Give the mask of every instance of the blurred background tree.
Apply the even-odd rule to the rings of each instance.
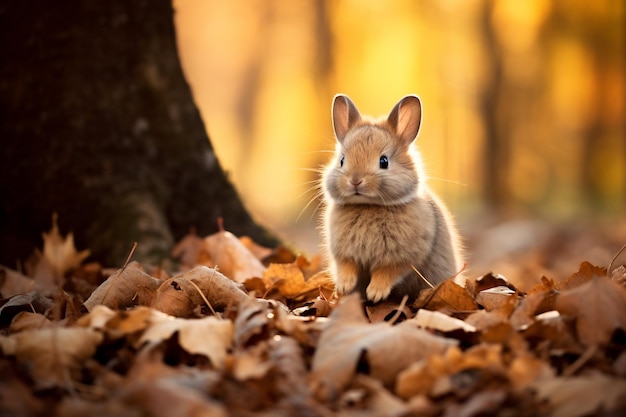
[[[334,145],[329,114],[332,96],[339,91],[351,96],[364,114],[384,114],[406,93],[420,94],[425,108],[419,143],[432,186],[441,193],[464,226],[470,218],[539,216],[558,222],[601,217],[624,219],[626,208],[625,5],[623,1],[504,0],[438,1],[317,0],[312,2],[187,0],[175,0],[177,32],[183,66],[220,158],[253,211],[277,230],[288,230],[296,241],[308,242],[315,223],[309,211],[300,217],[297,228],[310,234],[302,237],[292,228],[296,218],[313,194],[304,192],[316,176],[304,170],[325,163]]]

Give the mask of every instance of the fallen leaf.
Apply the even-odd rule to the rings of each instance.
[[[201,416],[220,417],[228,416],[227,412],[222,405],[210,398],[206,394],[176,383],[169,379],[159,379],[155,381],[135,380],[131,379],[111,400],[125,403],[131,410],[135,409],[142,411],[141,416],[164,417],[197,417]]]
[[[607,272],[605,268],[595,266],[588,262],[585,261],[580,264],[578,271],[572,274],[569,278],[564,281],[559,282],[555,284],[556,289],[563,291],[577,287],[586,283],[596,276],[606,276]]]
[[[618,410],[624,411],[626,407],[626,380],[609,376],[595,372],[589,375],[566,378],[559,377],[551,379],[538,381],[534,386],[540,399],[547,400],[551,408],[550,413],[551,417],[581,417],[600,412],[604,415],[616,415]]]
[[[444,417],[471,417],[489,415],[495,415],[507,397],[507,392],[503,389],[487,389],[476,393],[470,397],[467,401],[461,404],[453,404],[447,408]]]
[[[406,321],[394,326],[385,322],[370,324],[363,314],[359,294],[354,294],[343,298],[340,304],[332,313],[326,326],[322,332],[317,349],[313,357],[312,372],[313,390],[318,398],[325,400],[337,399],[342,389],[346,387],[357,371],[360,362],[365,369],[364,373],[382,381],[384,385],[392,386],[398,373],[412,363],[434,353],[441,353],[458,342],[434,335],[420,329],[414,324]],[[393,362],[388,360],[394,358]]]
[[[453,311],[459,311],[476,310],[478,306],[474,299],[465,287],[459,286],[453,279],[449,279],[434,287],[422,291],[414,304],[415,307],[436,311],[434,310],[445,309]]]
[[[488,289],[480,291],[476,297],[476,302],[480,305],[484,307],[488,311],[493,310],[501,306],[505,303],[509,302],[510,298],[515,296],[516,292],[505,286],[498,286],[496,287],[492,287]]]
[[[66,387],[72,377],[78,381],[83,362],[94,354],[103,337],[101,333],[90,329],[77,327],[65,328],[52,327],[38,330],[31,330],[18,333],[10,336],[16,343],[14,354],[19,362],[28,370],[37,388],[42,389],[56,387]]]
[[[203,248],[204,242],[202,238],[198,236],[194,227],[192,227],[187,235],[182,238],[174,247],[171,252],[172,257],[179,259],[180,265],[183,270],[190,269],[199,264],[200,260],[200,255]]]
[[[379,380],[360,374],[356,376],[351,388],[344,393],[340,401],[340,415],[343,417],[355,416],[353,417],[402,417],[408,415],[410,411],[410,406],[400,400],[389,392]]]
[[[24,331],[52,327],[53,323],[47,318],[42,314],[29,312],[27,311],[22,311],[16,315],[13,319],[9,328],[9,333],[11,334],[18,333]]]
[[[602,275],[595,275],[585,283],[562,292],[557,296],[555,308],[561,313],[575,318],[577,334],[580,341],[587,346],[598,344],[605,345],[610,341],[614,331],[618,329],[626,330],[626,289],[615,282]]]
[[[461,320],[449,316],[439,312],[435,312],[427,310],[420,309],[415,317],[410,321],[421,327],[436,330],[443,332],[450,332],[456,330],[461,330],[467,332],[476,332],[476,328],[473,326]]]
[[[506,371],[502,359],[502,346],[496,345],[481,344],[473,347],[464,352],[457,347],[452,347],[444,352],[433,354],[421,361],[414,363],[399,373],[395,387],[395,392],[402,398],[407,399],[417,395],[430,395],[436,393],[440,396],[455,389],[450,382],[449,377],[465,370],[486,369],[505,375]]]
[[[59,230],[57,221],[58,217],[54,212],[52,220],[52,229],[47,233],[42,233],[44,245],[43,250],[43,254],[45,258],[50,264],[58,279],[64,276],[66,272],[76,268],[89,256],[90,250],[77,251],[74,242],[73,234],[69,233],[65,238],[62,237]]]
[[[104,305],[114,308],[126,308],[135,305],[148,305],[153,296],[153,294],[162,282],[144,272],[140,264],[136,262],[132,262],[123,268],[119,269],[102,283],[91,295],[85,302],[84,305],[88,310],[92,310],[96,305]]]
[[[255,344],[260,339],[266,339],[268,335],[270,319],[274,317],[275,314],[271,304],[264,300],[260,300],[249,298],[239,306],[239,310],[234,323],[235,329],[234,341],[236,346],[241,348],[246,346]]]
[[[148,305],[168,314],[179,317],[191,317],[198,316],[196,309],[201,306],[207,310],[204,315],[219,311],[231,306],[236,306],[249,299],[248,295],[241,289],[243,286],[229,279],[214,268],[209,268],[205,266],[199,266],[162,282],[155,292],[154,297]]]
[[[45,297],[40,293],[36,291],[32,291],[27,293],[14,296],[7,300],[0,308],[0,323],[8,325],[17,314],[23,311],[34,312],[43,314],[50,310],[55,304],[51,298]]]
[[[272,249],[257,244],[253,239],[248,236],[242,236],[238,238],[242,244],[254,255],[257,259],[262,260],[272,254]]]
[[[514,292],[518,291],[513,284],[512,284],[502,275],[490,272],[476,279],[474,283],[474,296],[478,295],[482,291],[496,287],[504,287],[508,288]]]
[[[534,322],[535,318],[535,315],[545,312],[545,309],[550,309],[553,307],[557,292],[550,290],[546,290],[542,292],[534,291],[522,299],[520,301],[511,315],[510,320],[513,327],[519,330],[525,328]]]
[[[18,272],[0,265],[0,293],[3,298],[9,298],[16,295],[25,293],[35,289],[35,282],[34,280],[23,275]]]
[[[254,255],[249,249],[245,247],[238,238],[228,231],[221,230],[216,233],[205,238],[203,245],[203,250],[208,255],[209,259],[207,266],[213,267],[217,267],[222,274],[231,279],[242,284],[246,279],[253,277],[261,277],[266,268],[263,265]]]
[[[227,320],[221,320],[212,316],[199,319],[184,319],[171,317],[167,320],[165,320],[154,323],[146,329],[138,341],[139,345],[146,343],[160,343],[172,337],[174,333],[178,333],[178,343],[184,350],[191,354],[197,354],[206,356],[217,369],[223,369],[227,351],[232,344],[233,330],[233,325],[231,321]]]
[[[282,295],[288,298],[295,299],[309,292],[318,292],[320,287],[325,287],[330,289],[334,289],[334,284],[331,277],[327,274],[317,274],[305,281],[304,273],[298,265],[298,259],[296,262],[288,264],[270,264],[263,274],[263,279],[266,288],[277,288]]]

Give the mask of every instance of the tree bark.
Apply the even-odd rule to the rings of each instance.
[[[91,248],[94,258],[108,265],[122,264],[134,240],[139,243],[135,259],[156,262],[166,257],[172,244],[194,225],[202,236],[217,230],[217,218],[223,216],[226,228],[237,234],[246,234],[266,245],[276,241],[251,218],[218,162],[180,66],[176,43],[171,0],[109,0],[105,1],[71,0],[60,2],[7,0],[0,7],[0,45],[3,63],[0,67],[0,133],[2,140],[0,151],[0,263],[11,266],[41,245],[41,232],[50,229],[52,212],[58,212],[62,232],[74,231],[77,248]]]

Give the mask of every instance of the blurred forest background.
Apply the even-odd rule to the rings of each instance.
[[[175,17],[181,62],[219,158],[255,217],[305,248],[315,244],[315,202],[300,217],[296,226],[308,233],[302,236],[290,228],[314,193],[307,191],[317,176],[305,169],[318,167],[327,161],[334,146],[330,117],[330,103],[335,92],[349,94],[363,114],[385,115],[400,97],[413,92],[422,98],[425,113],[418,142],[432,187],[440,193],[458,219],[462,229],[478,218],[536,217],[561,222],[583,219],[624,219],[626,203],[625,52],[625,2],[621,0],[468,0],[463,2],[426,0],[344,0],[288,1],[246,0],[174,0]]]

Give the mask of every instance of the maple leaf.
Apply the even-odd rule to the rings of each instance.
[[[602,275],[594,275],[588,282],[563,292],[556,297],[556,309],[562,314],[575,317],[577,334],[580,341],[587,346],[600,344],[605,346],[611,339],[614,331],[621,328],[626,331],[626,289],[615,282]]]
[[[42,233],[44,244],[43,253],[44,257],[49,263],[57,277],[63,277],[65,273],[80,266],[84,259],[90,255],[90,250],[77,251],[74,242],[74,238],[71,232],[64,238],[61,236],[57,222],[58,216],[55,212],[52,219],[52,229],[47,233]]]

